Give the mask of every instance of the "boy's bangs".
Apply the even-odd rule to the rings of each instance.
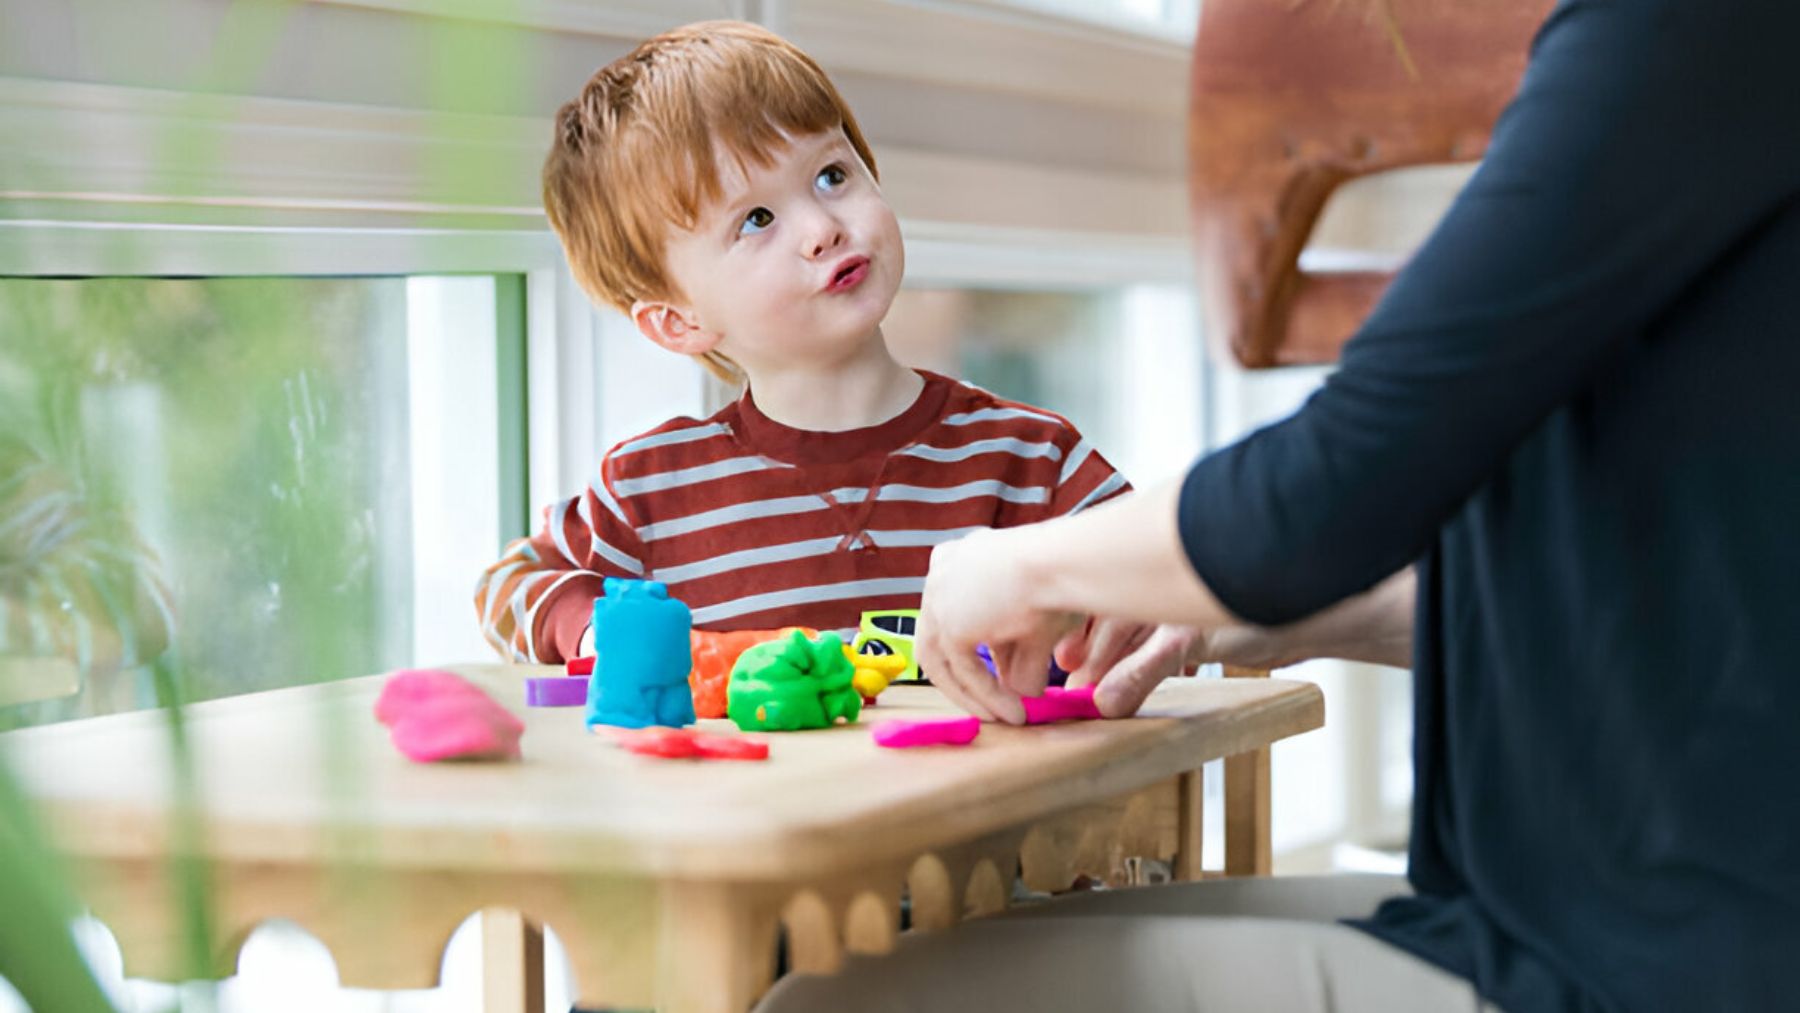
[[[543,171],[545,210],[563,243],[578,281],[599,301],[626,311],[638,300],[669,297],[673,292],[663,262],[671,230],[692,232],[704,213],[721,200],[733,167],[741,174],[770,166],[792,138],[837,131],[873,176],[875,160],[850,110],[817,64],[790,44],[756,26],[732,22],[702,22],[658,36],[594,74],[579,96],[558,111],[555,137]]]
[[[665,123],[663,136],[641,138],[636,159],[639,179],[661,181],[653,200],[661,217],[687,231],[697,226],[703,209],[723,196],[721,154],[734,158],[738,172],[746,175],[751,165],[765,169],[773,163],[773,156],[798,136],[845,129],[845,111],[836,97],[805,76],[779,64],[736,68],[729,81],[707,80],[683,97],[686,114]],[[852,139],[860,158],[870,160],[856,137]]]

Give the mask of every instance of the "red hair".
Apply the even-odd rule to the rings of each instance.
[[[627,312],[637,300],[663,300],[680,297],[664,269],[664,251],[670,228],[693,229],[704,207],[721,197],[719,153],[765,168],[788,137],[840,130],[873,175],[876,163],[850,109],[818,65],[792,44],[755,24],[709,20],[655,36],[596,73],[556,115],[554,139],[542,171],[544,203],[551,224],[560,237],[576,279],[594,300]],[[704,357],[706,366],[729,383],[742,378],[735,365],[715,352]]]

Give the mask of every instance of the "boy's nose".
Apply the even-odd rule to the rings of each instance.
[[[846,241],[844,231],[835,219],[829,216],[823,216],[808,242],[807,255],[809,259],[816,259],[836,249]]]

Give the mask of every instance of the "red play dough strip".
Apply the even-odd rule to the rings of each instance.
[[[636,754],[665,758],[692,758],[698,755],[692,735],[683,729],[649,728],[619,736],[621,747]]]
[[[728,760],[766,760],[770,754],[767,742],[749,737],[725,735],[695,735],[694,741],[699,757],[705,759]]]
[[[888,719],[873,724],[871,734],[877,745],[887,748],[908,748],[931,745],[965,745],[973,741],[980,731],[980,720],[972,715],[967,717],[911,719],[903,718]]]
[[[639,755],[673,759],[749,760],[766,760],[769,755],[768,744],[763,740],[742,736],[698,733],[692,729],[653,727],[640,730],[615,730],[614,737],[622,748]]]

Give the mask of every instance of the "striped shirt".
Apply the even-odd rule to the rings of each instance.
[[[1076,512],[1127,490],[1127,483],[1067,420],[1053,413],[996,397],[976,387],[924,371],[925,388],[909,409],[880,425],[841,433],[792,429],[761,414],[747,394],[708,419],[677,418],[611,449],[582,493],[548,507],[541,532],[513,543],[478,582],[475,599],[485,637],[510,660],[558,663],[576,652],[605,576],[657,579],[692,609],[696,628],[721,631],[799,626],[852,631],[865,610],[918,608],[932,547],[981,528],[1016,526]]]

